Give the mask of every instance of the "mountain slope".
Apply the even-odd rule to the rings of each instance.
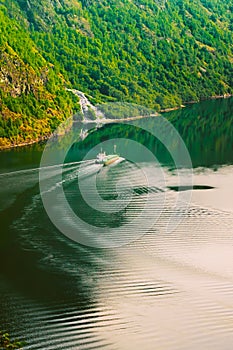
[[[48,70],[52,84],[37,82],[47,91],[55,96],[62,91],[62,102],[55,98],[55,109],[60,117],[54,117],[59,121],[64,110],[70,113],[76,104],[70,100],[71,96],[64,90],[64,86],[71,86],[93,96],[93,102],[108,101],[126,101],[140,104],[157,109],[176,106],[184,102],[192,100],[196,101],[214,95],[232,94],[233,87],[232,80],[233,45],[232,28],[232,7],[229,1],[207,0],[95,0],[6,0],[2,2],[3,22],[17,21],[17,25],[27,38],[27,58],[22,47],[26,47],[18,31],[11,34],[11,39],[18,37],[12,46],[22,60],[36,71],[38,77]],[[14,91],[10,100],[19,100],[20,96],[14,96]],[[33,86],[30,90],[30,95],[36,98]],[[8,60],[4,55],[1,60],[1,65]],[[21,97],[25,95],[25,86],[21,92]],[[9,35],[4,39],[9,45]],[[46,102],[41,101],[41,107]],[[64,109],[64,104],[70,107]]]
[[[48,136],[57,126],[75,110],[75,105],[79,105],[77,99],[65,90],[64,83],[64,79],[60,73],[56,71],[53,65],[45,60],[38,50],[35,44],[26,31],[19,26],[17,22],[8,18],[6,11],[0,11],[0,26],[1,30],[0,41],[0,147],[5,147],[16,144],[27,143],[41,139]]]

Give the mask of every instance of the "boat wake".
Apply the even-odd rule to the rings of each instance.
[[[223,212],[191,204],[184,214],[184,221],[170,234],[166,234],[166,227],[170,217],[174,210],[174,202],[178,193],[172,184],[175,175],[167,174],[169,181],[164,183],[160,177],[157,169],[149,164],[141,164],[140,168],[135,164],[125,161],[114,167],[104,167],[93,160],[85,163],[72,163],[64,165],[62,182],[58,180],[58,168],[52,167],[48,169],[48,189],[58,195],[53,207],[59,214],[60,219],[69,222],[70,218],[63,209],[59,193],[60,187],[64,190],[68,203],[76,213],[93,225],[111,228],[120,227],[118,240],[129,234],[125,224],[140,214],[145,204],[149,202],[148,220],[154,217],[163,202],[163,210],[156,222],[147,233],[143,222],[134,229],[142,234],[138,239],[116,249],[103,250],[86,247],[70,240],[59,232],[49,219],[43,207],[40,194],[35,190],[31,193],[25,192],[27,202],[11,226],[11,234],[15,239],[14,245],[10,244],[3,256],[6,276],[14,281],[14,290],[2,285],[3,297],[0,302],[6,325],[14,337],[23,338],[28,342],[24,350],[55,349],[88,349],[99,348],[127,350],[134,341],[134,349],[146,349],[157,348],[162,345],[164,349],[182,349],[192,343],[195,345],[208,343],[213,348],[220,349],[226,337],[232,340],[231,319],[232,315],[229,311],[233,293],[232,285],[233,271],[231,262],[232,252],[232,229],[233,217],[232,213]],[[90,184],[95,180],[100,198],[109,206],[110,201],[120,201],[127,202],[127,206],[118,212],[104,214],[99,210],[88,207],[83,199],[80,189],[83,185],[90,198],[94,198],[95,194]],[[17,174],[18,184],[24,180],[31,186],[37,172],[28,170]],[[148,185],[142,171],[145,167],[155,175],[152,183]],[[175,322],[177,327],[173,335],[169,333]],[[156,314],[162,321],[155,325],[154,320]],[[185,334],[185,345],[183,337],[177,337],[177,328],[181,334]],[[162,202],[164,194],[167,201]]]

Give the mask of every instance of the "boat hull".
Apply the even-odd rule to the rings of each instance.
[[[121,162],[126,159],[123,159],[125,158],[118,156],[120,155],[114,154],[110,155],[106,155],[105,152],[104,153],[100,153],[97,157],[96,162],[96,164],[102,164],[103,166],[107,166],[120,163]]]
[[[107,166],[119,164],[121,162],[125,160],[123,157],[115,156],[117,157],[114,157],[105,161],[104,162],[104,166]]]

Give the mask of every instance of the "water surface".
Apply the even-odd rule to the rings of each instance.
[[[127,126],[105,126],[71,149],[63,170],[63,181],[59,184],[56,166],[51,169],[51,188],[57,199],[53,204],[53,209],[60,213],[61,220],[69,220],[69,216],[62,210],[59,188],[63,187],[67,200],[75,212],[90,223],[104,227],[121,227],[121,235],[127,235],[124,225],[139,213],[145,202],[149,200],[149,212],[150,218],[160,210],[160,217],[146,233],[143,225],[136,228],[140,235],[126,245],[113,249],[97,249],[84,246],[70,240],[58,231],[48,218],[42,203],[38,183],[38,166],[43,147],[35,146],[2,152],[0,156],[1,160],[0,188],[1,194],[1,258],[0,281],[1,295],[0,306],[1,314],[0,327],[9,331],[13,336],[25,339],[27,343],[26,349],[139,349],[173,350],[202,349],[231,350],[233,341],[232,323],[233,319],[233,199],[232,99],[227,100],[204,102],[167,115],[182,135],[190,152],[194,167],[194,188],[190,205],[182,214],[184,219],[171,234],[166,231],[167,224],[174,210],[174,203],[179,193],[176,174],[171,159],[162,146],[153,142],[150,135],[136,134]],[[117,137],[130,134],[132,139],[137,139],[155,152],[161,164],[166,181],[161,183],[157,164],[146,160],[139,165],[148,173],[158,174],[148,188],[144,177],[136,165],[127,161],[111,169],[103,169],[92,161],[80,163],[82,156],[95,145],[111,136]],[[120,191],[122,198],[127,198],[128,180],[133,184],[130,203],[126,210],[117,215],[111,213],[105,216],[86,205],[79,190],[78,181],[86,181],[96,174],[100,195],[107,200],[115,200]],[[120,187],[117,193],[115,185],[120,178]],[[91,199],[93,188],[86,189]],[[153,124],[153,118],[141,122]],[[81,170],[83,175],[77,180]],[[191,191],[184,186],[183,191]],[[162,210],[159,205],[164,202]]]

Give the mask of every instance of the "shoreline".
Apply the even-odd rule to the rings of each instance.
[[[184,104],[174,107],[162,109],[159,111],[155,113],[148,116],[143,116],[131,117],[119,119],[105,119],[104,121],[100,120],[98,120],[99,122],[108,123],[115,123],[119,122],[135,120],[152,117],[155,117],[159,115],[159,113],[166,113],[184,108],[188,105],[193,104],[199,103],[203,101],[214,100],[221,99],[225,99],[233,97],[233,94],[225,94],[223,95],[216,95],[201,99],[198,101],[191,101],[183,102]],[[14,144],[7,146],[0,147],[0,152],[2,151],[6,151],[11,149],[16,148],[27,146],[42,142],[48,140],[49,138],[52,134],[51,135],[35,140],[33,140],[29,142],[23,142],[18,144]],[[90,122],[95,122],[95,120],[94,120]]]
[[[158,112],[161,113],[165,113],[181,109],[186,107],[186,106],[182,104],[183,105],[169,108],[162,109]],[[198,103],[197,101],[196,103]]]
[[[35,144],[39,144],[41,142],[48,140],[50,136],[48,136],[43,138],[42,138],[38,140],[37,138],[37,140],[33,140],[29,142],[24,142],[17,144],[13,144],[8,146],[0,147],[0,152],[2,151],[11,150],[9,149],[24,147],[29,146]]]
[[[144,119],[148,118],[155,117],[159,116],[159,113],[154,113],[154,114],[142,116],[129,117],[125,118],[115,119],[102,119],[104,120],[99,119],[96,121],[104,124],[113,123],[114,123],[126,121],[131,121],[135,120]]]
[[[213,100],[222,99],[227,99],[233,97],[233,94],[225,94],[223,95],[217,95],[206,97],[207,98],[202,98],[198,101],[189,101],[183,103],[185,104],[192,104],[199,103],[203,101]]]

